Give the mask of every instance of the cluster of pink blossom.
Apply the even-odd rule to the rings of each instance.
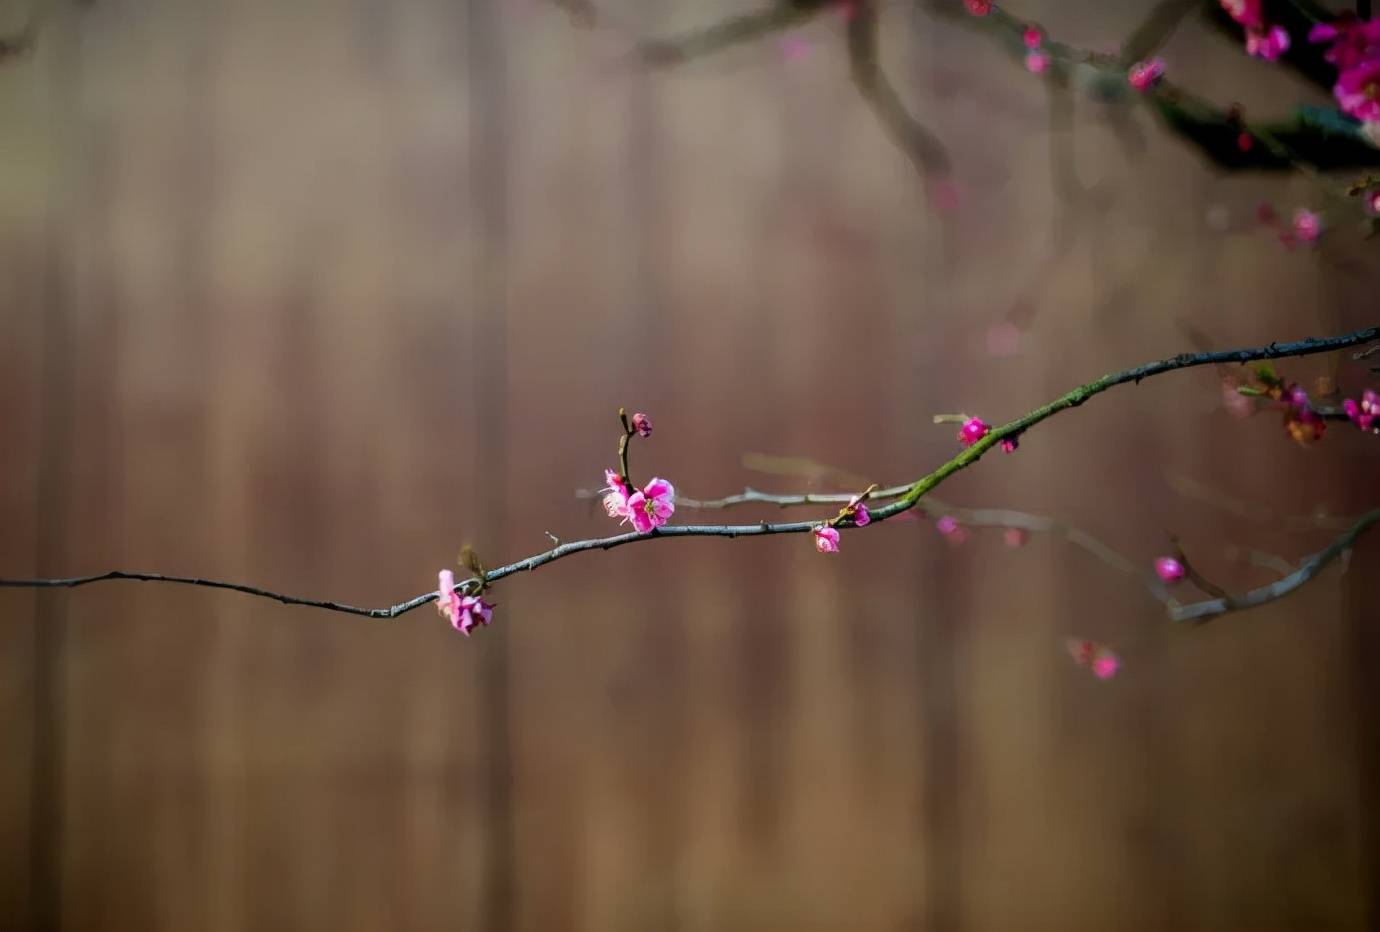
[[[1343,401],[1343,409],[1349,419],[1363,431],[1380,434],[1380,395],[1371,389],[1365,389],[1359,401],[1348,398]]]
[[[619,518],[626,523],[630,523],[638,533],[647,533],[667,523],[674,511],[674,488],[668,481],[658,478],[651,479],[643,489],[630,491],[620,475],[612,470],[606,470],[607,487],[602,502],[609,516]]]
[[[478,625],[487,626],[491,621],[493,605],[478,595],[462,594],[456,592],[454,573],[449,570],[441,570],[438,575],[438,597],[437,608],[440,615],[448,619],[455,629],[468,636],[471,629]]]
[[[860,527],[868,525],[872,519],[864,500],[866,493],[854,496],[844,508],[840,510],[838,517],[830,522],[813,527],[813,535],[816,550],[821,553],[835,553],[839,551],[840,536],[836,526],[837,521],[851,519],[855,526]]]
[[[1342,110],[1362,123],[1365,134],[1373,140],[1380,136],[1380,19],[1361,20],[1349,15],[1328,23],[1319,23],[1312,28],[1308,37],[1310,42],[1327,44],[1326,59],[1338,68],[1339,76],[1333,90]]]
[[[1261,203],[1257,208],[1256,215],[1259,222],[1266,227],[1276,230],[1279,240],[1286,248],[1291,249],[1300,244],[1311,244],[1317,242],[1323,232],[1322,217],[1317,213],[1302,207],[1295,211],[1288,227],[1284,226],[1274,208],[1267,203]]]
[[[1278,59],[1290,46],[1290,37],[1287,31],[1278,25],[1268,25],[1265,20],[1262,0],[1220,0],[1221,6],[1236,22],[1246,29],[1246,49],[1249,55],[1273,61]]]

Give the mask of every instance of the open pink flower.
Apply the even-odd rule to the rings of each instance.
[[[1264,25],[1262,5],[1262,0],[1220,0],[1220,5],[1237,23],[1249,29],[1260,29]]]
[[[478,625],[488,625],[491,620],[493,605],[487,602],[480,597],[466,594],[462,595],[455,590],[455,582],[453,572],[449,570],[441,570],[438,575],[438,613],[447,619],[455,629],[468,636],[471,629]]]
[[[1135,90],[1142,93],[1148,91],[1160,81],[1165,72],[1164,62],[1158,57],[1134,63],[1128,70],[1127,77],[1130,84]]]
[[[1154,565],[1155,571],[1161,580],[1171,584],[1182,580],[1186,574],[1186,570],[1182,563],[1176,558],[1167,556],[1161,556],[1155,560]]]
[[[1365,61],[1380,58],[1380,18],[1362,22],[1354,17],[1345,17],[1330,23],[1320,23],[1313,26],[1308,35],[1308,40],[1313,43],[1327,43],[1332,46],[1324,53],[1325,59],[1342,71],[1353,68]]]
[[[838,553],[840,536],[838,530],[825,524],[813,528],[814,541],[816,549],[819,553]]]
[[[607,468],[605,472],[607,486],[600,491],[607,493],[603,497],[602,502],[609,516],[625,520],[629,520],[628,505],[628,495],[627,488],[618,473]]]
[[[1249,28],[1246,34],[1246,50],[1249,55],[1271,61],[1277,60],[1290,46],[1290,37],[1287,31],[1277,24],[1264,31]]]
[[[1380,121],[1380,58],[1371,58],[1359,62],[1347,69],[1342,71],[1334,88],[1334,95],[1345,113],[1362,121]]]
[[[633,415],[631,422],[632,429],[640,436],[644,438],[650,437],[652,430],[652,424],[648,415],[639,411]]]
[[[664,479],[654,478],[642,490],[633,492],[626,500],[627,518],[638,533],[647,533],[667,523],[674,510],[674,490],[671,484]]]
[[[445,569],[438,573],[438,594],[437,609],[439,614],[451,621],[452,625],[457,625],[460,615],[461,597],[455,590],[455,583],[453,571]]]
[[[979,418],[973,417],[964,422],[957,437],[965,447],[970,447],[985,437],[990,430],[990,426]]]
[[[1026,54],[1024,61],[1025,66],[1030,73],[1037,74],[1042,74],[1046,72],[1050,63],[1050,57],[1045,53],[1038,50],[1032,50]]]

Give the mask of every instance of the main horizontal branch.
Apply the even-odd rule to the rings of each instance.
[[[872,511],[873,527],[914,507],[922,497],[959,471],[973,464],[1004,438],[1013,438],[1058,413],[1078,406],[1108,389],[1183,368],[1312,355],[1364,344],[1380,339],[1380,326],[1372,326],[1337,336],[1224,351],[1187,353],[1102,376],[1069,392],[1007,424],[994,428],[982,439],[904,489],[894,501]],[[610,549],[635,542],[688,537],[746,537],[811,532],[820,521],[773,523],[764,521],[752,525],[668,525],[643,535],[635,532],[565,543],[485,573],[484,582],[489,584],[581,552]],[[0,588],[69,588],[109,580],[134,580],[227,589],[284,603],[373,618],[395,618],[438,599],[434,590],[385,608],[363,608],[332,601],[292,596],[249,585],[211,579],[138,572],[115,571],[97,575],[55,579],[0,579]],[[1334,556],[1349,547],[1352,541],[1375,521],[1354,528],[1336,544]],[[1299,569],[1307,574],[1285,592],[1297,587],[1333,557],[1324,557],[1333,547],[1314,558],[1318,565]],[[477,590],[480,580],[473,576],[456,585],[457,590]]]

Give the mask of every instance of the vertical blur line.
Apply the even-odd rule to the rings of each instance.
[[[474,445],[482,459],[474,474],[481,476],[479,520],[483,556],[503,553],[502,533],[508,476],[506,304],[507,300],[508,200],[508,128],[505,37],[498,0],[465,0],[471,153],[469,184],[481,231],[471,265],[473,324],[470,350],[474,380],[471,401],[477,410],[477,429],[484,442]],[[514,905],[514,830],[512,813],[511,680],[508,626],[500,623],[486,631],[479,707],[485,754],[485,851],[486,873],[481,910],[483,931],[498,932],[512,928]]]
[[[67,505],[72,454],[73,391],[66,360],[70,359],[73,336],[67,285],[64,279],[71,204],[71,164],[78,149],[65,143],[74,130],[62,121],[76,120],[76,101],[80,85],[79,54],[57,9],[49,12],[40,53],[50,65],[49,108],[51,153],[44,266],[42,273],[42,406],[35,499],[38,507],[35,566],[38,575],[58,575],[67,546]],[[62,926],[62,859],[63,851],[66,630],[62,594],[38,595],[34,615],[34,682],[33,774],[30,805],[31,929],[41,932]]]
[[[1347,602],[1353,689],[1352,710],[1355,726],[1356,752],[1356,784],[1359,789],[1358,812],[1359,873],[1362,920],[1359,928],[1380,930],[1380,789],[1380,690],[1375,683],[1375,671],[1380,668],[1380,630],[1377,626],[1377,595],[1373,573],[1380,564],[1380,535],[1373,531],[1359,540],[1351,555],[1351,564],[1344,577],[1348,597]],[[1362,464],[1346,487],[1353,491],[1368,488],[1362,476],[1374,478]],[[1355,514],[1373,506],[1373,501],[1364,501],[1362,495],[1352,494],[1348,512]]]
[[[918,911],[919,926],[931,932],[956,932],[962,927],[964,830],[962,814],[970,802],[964,795],[965,781],[963,773],[960,682],[957,666],[961,658],[959,614],[969,609],[959,587],[969,584],[966,572],[952,548],[943,545],[937,572],[925,573],[927,586],[916,594],[916,604],[930,608],[917,619],[917,671],[920,678],[920,834],[925,856],[924,901]],[[928,237],[921,258],[919,282],[927,285],[918,291],[935,295],[939,307],[947,302],[941,286],[960,263],[959,245],[942,216],[929,209],[940,229]],[[912,57],[910,69],[911,105],[924,120],[923,108],[914,102],[929,84],[930,63],[937,59],[941,40],[935,35],[934,21],[923,18],[918,6],[909,19],[910,45],[921,53]],[[910,397],[924,398],[933,394],[932,369],[913,365]],[[915,315],[923,329],[924,313]]]

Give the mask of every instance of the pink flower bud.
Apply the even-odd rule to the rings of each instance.
[[[639,435],[644,438],[649,437],[652,432],[652,425],[649,416],[644,413],[639,412],[634,414],[631,423],[633,430]]]
[[[1042,74],[1047,71],[1050,61],[1049,56],[1039,50],[1035,50],[1027,53],[1024,60],[1025,66],[1030,73],[1037,74]]]
[[[967,11],[971,14],[979,17],[989,15],[991,8],[991,4],[990,0],[964,0]]]
[[[1034,25],[1029,25],[1023,30],[1022,37],[1023,42],[1026,47],[1031,50],[1035,50],[1041,48],[1043,36],[1040,29]]]
[[[1293,224],[1293,231],[1297,239],[1302,242],[1314,242],[1319,238],[1321,231],[1321,220],[1318,214],[1302,208],[1294,213]]]
[[[979,418],[973,417],[964,422],[957,436],[965,447],[970,447],[985,437],[990,430],[989,426]]]
[[[1186,574],[1185,568],[1181,562],[1175,558],[1167,556],[1161,556],[1155,560],[1154,565],[1155,571],[1161,580],[1167,583],[1175,583],[1183,579]]]
[[[1162,60],[1158,58],[1153,58],[1148,60],[1137,62],[1128,69],[1128,81],[1133,88],[1139,92],[1146,92],[1161,80],[1165,71],[1165,66]]]

